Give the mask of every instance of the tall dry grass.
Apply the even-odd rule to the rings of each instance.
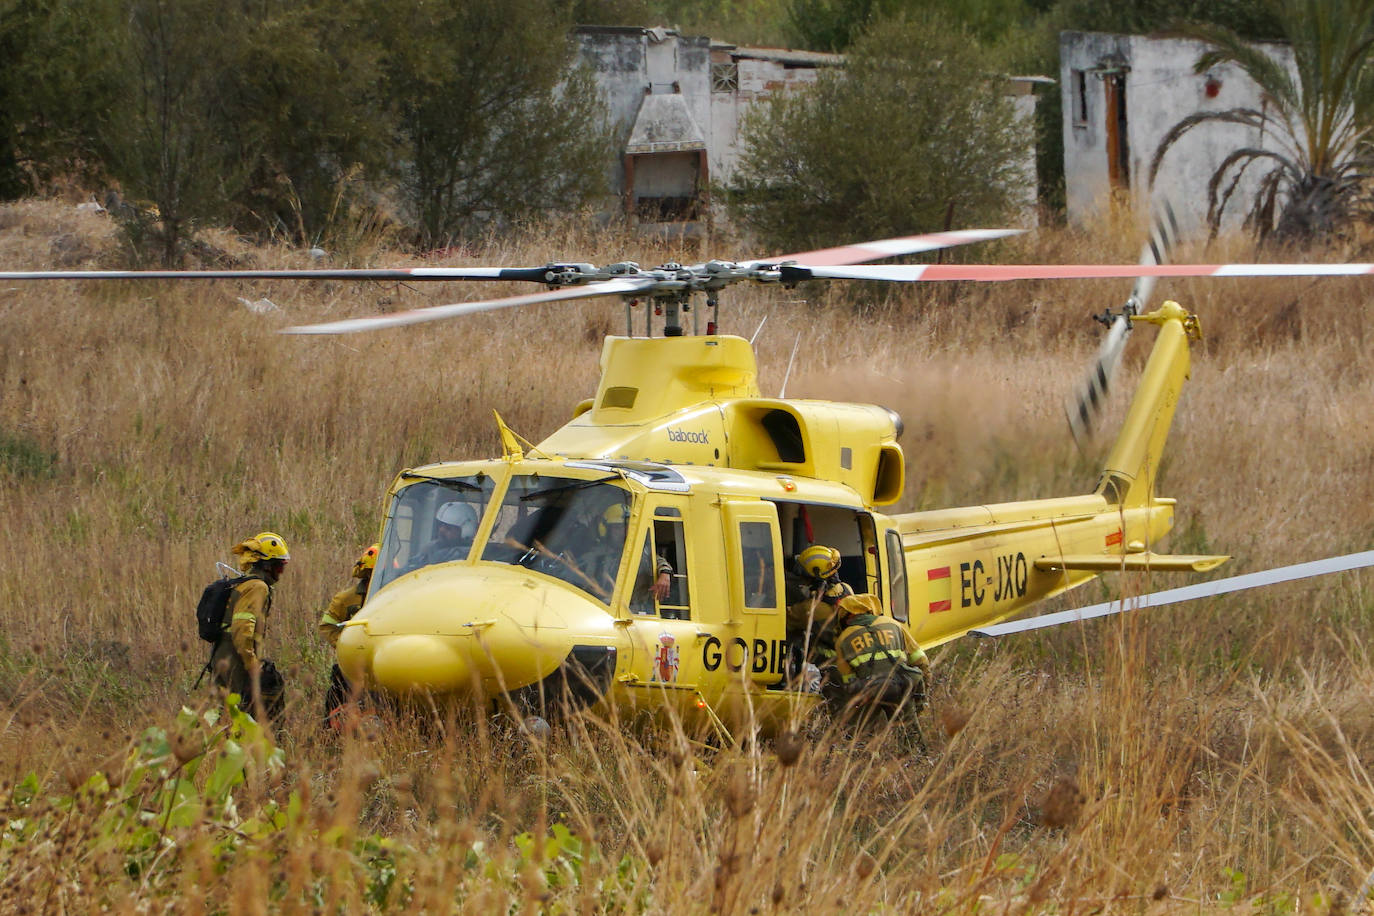
[[[666,733],[585,720],[540,746],[482,720],[332,739],[316,729],[328,657],[313,623],[361,547],[375,538],[383,488],[401,466],[498,452],[492,408],[531,441],[553,431],[594,387],[602,335],[622,332],[620,305],[550,305],[377,334],[328,339],[279,337],[278,326],[496,294],[495,285],[224,284],[5,284],[0,295],[0,679],[0,775],[10,789],[30,771],[60,795],[97,770],[118,778],[132,735],[205,698],[189,689],[204,655],[189,626],[194,598],[232,542],[264,527],[284,533],[294,553],[270,626],[270,654],[291,671],[292,703],[280,736],[286,772],[242,791],[244,812],[296,793],[300,816],[225,856],[212,818],[170,834],[169,852],[135,875],[80,831],[96,800],[44,841],[12,846],[0,870],[0,901],[15,906],[146,910],[168,903],[238,911],[410,908],[677,911],[1163,912],[1236,905],[1249,910],[1321,912],[1353,897],[1374,864],[1369,594],[1359,573],[991,644],[966,641],[941,650],[934,712],[924,717],[930,756],[909,754],[888,739],[809,734],[794,748],[701,748]],[[1065,434],[1061,406],[1097,344],[1087,315],[1124,298],[1123,284],[1105,281],[883,290],[729,290],[723,326],[749,337],[767,316],[757,344],[764,391],[778,392],[799,339],[788,395],[880,402],[903,413],[909,469],[904,509],[1088,491],[1101,455],[1080,456]],[[1365,281],[1175,281],[1159,290],[1200,314],[1204,330],[1170,442],[1161,492],[1180,498],[1174,548],[1234,553],[1231,574],[1370,546],[1374,396],[1363,324]],[[0,268],[113,264],[117,241],[103,219],[51,201],[0,207]],[[736,243],[657,247],[576,222],[452,254],[452,264],[539,264],[551,258],[652,263],[744,254]],[[1001,257],[1027,261],[1131,262],[1137,241],[1130,226],[1106,224],[1091,232],[1045,232],[1001,246]],[[564,846],[523,853],[518,835],[546,836],[560,822],[583,844],[575,877]],[[216,245],[262,266],[299,266],[299,255],[218,238]],[[1250,260],[1242,241],[1181,252],[1182,260]],[[1089,585],[1075,600],[1175,581]],[[1145,330],[1123,369],[1126,390],[1148,347]],[[361,247],[354,262],[400,264],[397,254]],[[254,316],[236,300],[270,298],[282,311]],[[374,894],[381,861],[395,872],[386,892]],[[1358,255],[1355,249],[1304,254],[1329,261]],[[1105,427],[1125,409],[1119,392]]]

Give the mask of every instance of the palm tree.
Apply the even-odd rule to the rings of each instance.
[[[1166,151],[1191,129],[1208,122],[1233,123],[1261,130],[1278,141],[1274,150],[1245,145],[1230,152],[1213,173],[1208,184],[1208,219],[1214,236],[1245,175],[1254,167],[1262,175],[1244,224],[1260,237],[1307,238],[1337,231],[1355,215],[1374,150],[1374,0],[1268,0],[1292,48],[1297,80],[1287,67],[1224,27],[1199,24],[1186,32],[1211,46],[1193,65],[1199,75],[1220,63],[1235,63],[1261,88],[1264,110],[1247,107],[1188,115],[1170,130],[1155,152],[1149,172],[1152,185]]]

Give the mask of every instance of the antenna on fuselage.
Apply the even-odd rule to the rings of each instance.
[[[800,342],[801,332],[798,331],[794,344],[781,388],[779,398],[785,398],[785,392],[799,347]]]

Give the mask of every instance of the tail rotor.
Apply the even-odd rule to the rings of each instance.
[[[1064,406],[1071,432],[1080,449],[1085,447],[1100,418],[1131,327],[1131,316],[1143,313],[1154,288],[1157,277],[1142,276],[1137,278],[1131,294],[1119,312],[1108,309],[1093,318],[1109,328],[1087,376]],[[1149,266],[1165,264],[1178,236],[1178,226],[1172,207],[1165,201],[1156,213],[1146,242],[1142,249],[1139,264]]]

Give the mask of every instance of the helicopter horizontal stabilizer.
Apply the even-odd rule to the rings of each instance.
[[[1001,636],[1122,613],[1146,607],[1156,607],[1290,581],[1367,567],[1374,566],[1374,550],[1271,569],[1099,604],[1077,609],[992,625],[969,631],[971,635],[990,637]]]
[[[1172,555],[1144,552],[1135,554],[1117,555],[1064,555],[1038,558],[1032,563],[1036,569],[1050,572],[1066,570],[1087,571],[1157,571],[1204,572],[1216,568],[1228,560],[1230,556],[1212,555]]]

